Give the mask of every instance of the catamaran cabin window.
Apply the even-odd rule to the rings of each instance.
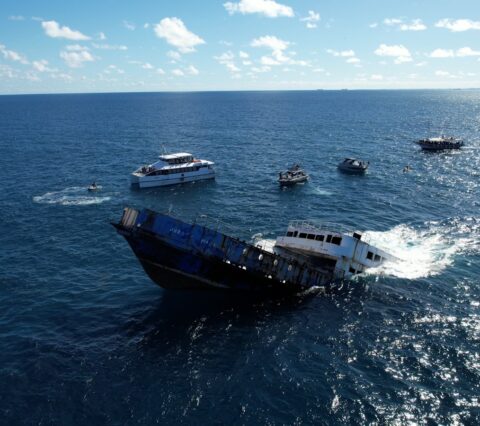
[[[313,234],[308,234],[307,237],[307,239],[313,240],[315,239],[315,235]]]
[[[367,259],[372,260],[373,260],[373,258],[374,254],[370,251],[368,251],[367,255]]]
[[[332,241],[332,244],[340,245],[342,240],[342,238],[340,237],[335,236],[334,238],[333,236],[331,243]]]
[[[326,242],[329,243],[330,243],[332,239],[332,235],[328,235],[326,239]]]
[[[287,237],[292,237],[293,236],[293,232],[292,231],[288,231],[287,233]]]
[[[382,259],[381,256],[377,255],[375,255],[374,260],[376,262],[380,261]]]
[[[356,274],[356,270],[354,268],[350,267],[349,270],[350,273],[355,274]]]
[[[297,237],[298,233],[298,231],[294,231],[293,236],[293,237]]]
[[[318,241],[324,241],[324,235],[316,235],[315,240]]]
[[[306,238],[307,236],[307,234],[305,233],[300,233],[299,236],[299,238]]]

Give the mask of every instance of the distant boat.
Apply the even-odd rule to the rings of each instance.
[[[460,149],[464,144],[463,140],[456,138],[452,137],[448,137],[440,136],[442,137],[420,139],[417,142],[423,150],[434,151],[446,150],[451,149]]]
[[[280,186],[290,186],[299,183],[307,181],[309,177],[307,173],[297,164],[293,166],[285,172],[280,172],[278,180]]]
[[[131,174],[131,185],[141,188],[146,188],[164,186],[215,178],[215,171],[213,167],[214,163],[207,160],[195,159],[191,153],[173,153],[172,154],[160,155],[159,160],[149,165],[144,165]]]
[[[369,166],[369,162],[357,159],[351,158],[345,158],[342,162],[338,164],[338,169],[345,172],[356,173],[363,173],[367,170]]]

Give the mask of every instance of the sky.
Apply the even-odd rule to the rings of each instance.
[[[480,0],[180,0],[81,0],[0,0],[0,94],[160,91],[365,89],[476,88],[480,87]]]

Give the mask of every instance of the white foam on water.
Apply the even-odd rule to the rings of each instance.
[[[87,191],[86,187],[69,187],[59,191],[48,192],[40,196],[33,197],[33,201],[36,203],[45,204],[57,204],[65,206],[82,206],[98,204],[108,201],[112,198],[108,196],[102,196],[87,195],[92,193]]]
[[[317,186],[313,187],[313,192],[318,195],[327,196],[329,196],[333,195],[332,192],[325,190],[319,187],[315,187]]]
[[[378,247],[399,258],[399,261],[386,262],[378,268],[369,269],[367,273],[372,274],[382,274],[409,279],[415,279],[437,275],[453,264],[456,254],[472,251],[478,252],[480,244],[480,226],[479,221],[473,218],[468,218],[461,220],[454,220],[447,223],[430,222],[426,224],[424,229],[416,229],[403,223],[385,232],[368,231],[363,234],[369,239],[371,244]]]

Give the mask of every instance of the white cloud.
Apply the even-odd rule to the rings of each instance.
[[[153,65],[152,65],[148,62],[147,62],[143,64],[142,67],[143,69],[147,69],[149,70],[154,68]]]
[[[135,24],[125,20],[123,22],[123,26],[127,29],[131,31],[134,31],[136,29],[136,25]]]
[[[435,75],[437,76],[444,77],[452,77],[452,74],[448,73],[450,72],[440,70],[436,70],[438,71],[435,71]]]
[[[355,56],[355,52],[352,50],[336,51],[331,49],[327,49],[327,52],[332,55],[338,57],[353,57]]]
[[[402,45],[390,45],[382,44],[373,52],[377,55],[383,57],[395,57],[394,63],[399,64],[407,62],[411,62],[412,60],[411,54],[407,48]]]
[[[60,56],[66,63],[68,67],[74,68],[78,68],[83,66],[85,62],[92,62],[96,60],[90,52],[88,48],[78,45],[70,45],[66,47],[66,50],[60,52]]]
[[[376,22],[371,24],[370,23],[369,28],[376,28],[378,27],[378,23]]]
[[[124,45],[116,45],[102,44],[92,43],[92,45],[95,49],[108,50],[118,50],[123,51],[128,50],[128,47]]]
[[[42,59],[42,60],[32,62],[33,67],[39,72],[55,72],[58,70],[50,68],[49,69],[48,64],[49,64],[47,60]]]
[[[281,40],[274,36],[262,36],[252,41],[251,44],[252,47],[266,47],[271,49],[274,51],[282,51],[287,49],[290,43],[286,41]]]
[[[398,25],[402,23],[402,20],[397,18],[387,18],[385,19],[384,19],[383,23],[388,26],[394,26]]]
[[[179,61],[181,58],[181,54],[179,52],[170,50],[172,51],[168,51],[167,54],[168,57],[175,61]]]
[[[227,51],[219,56],[215,56],[214,59],[215,59],[221,64],[225,66],[229,71],[233,73],[237,73],[241,71],[239,67],[234,63],[235,56],[231,51]]]
[[[44,29],[47,36],[54,38],[63,38],[71,40],[88,40],[91,38],[78,31],[70,29],[69,27],[65,26],[60,27],[60,25],[55,21],[43,21],[41,24],[43,29]]]
[[[371,80],[376,81],[380,81],[384,79],[383,75],[379,74],[372,74],[370,77]]]
[[[399,18],[387,18],[383,20],[383,24],[387,26],[396,27],[402,31],[422,31],[427,29],[426,25],[422,21],[421,19],[413,19],[410,23],[406,22]]]
[[[161,75],[164,75],[165,73],[165,71],[161,68],[157,68],[156,72]]]
[[[270,18],[283,17],[281,16],[290,17],[294,17],[294,12],[292,8],[288,6],[280,4],[273,0],[241,0],[237,3],[229,2],[224,3],[224,6],[230,15],[235,13],[248,14],[258,13]]]
[[[262,73],[267,72],[271,70],[271,67],[267,66],[264,66],[260,67],[252,67],[251,70],[252,72],[257,73]]]
[[[456,55],[458,57],[465,57],[476,56],[480,56],[480,51],[478,51],[474,50],[469,47],[464,47],[457,50]]]
[[[269,67],[276,65],[283,65],[287,64],[294,65],[307,66],[310,64],[306,61],[296,60],[285,54],[285,51],[291,43],[281,40],[274,36],[263,36],[256,39],[252,40],[251,45],[253,47],[263,47],[267,48],[272,49],[271,56],[263,56],[260,61],[262,65]],[[292,51],[290,55],[294,54]]]
[[[450,19],[442,19],[435,24],[435,27],[440,28],[444,28],[449,30],[453,32],[461,32],[469,30],[480,30],[480,21],[473,21],[469,19],[460,19],[456,20]]]
[[[124,70],[119,68],[115,65],[110,65],[105,69],[104,69],[103,73],[108,74],[112,74],[110,73],[115,72],[118,74],[124,74],[125,72]]]
[[[198,69],[192,65],[191,65],[186,68],[186,72],[191,75],[198,75],[199,73]]]
[[[356,64],[360,63],[360,59],[356,57],[351,57],[346,60],[347,63]]]
[[[173,71],[172,69],[172,74],[176,76],[184,76],[184,72],[180,69],[174,69]]]
[[[455,52],[453,50],[449,49],[436,49],[430,53],[429,57],[434,58],[448,58],[453,57],[455,56]]]
[[[469,57],[480,56],[480,51],[476,51],[469,47],[463,47],[455,51],[451,49],[436,49],[428,55],[432,58],[443,58],[464,57]]]
[[[248,53],[247,53],[243,51],[239,51],[239,57],[243,59],[245,59],[249,58],[249,57]]]
[[[25,20],[25,17],[20,15],[13,15],[8,17],[8,20],[15,21],[21,21]]]
[[[3,55],[5,59],[17,62],[19,62],[25,65],[29,63],[27,59],[24,56],[17,52],[12,50],[7,49],[5,45],[0,45],[0,53]]]
[[[300,19],[300,21],[305,22],[306,22],[306,27],[310,29],[316,28],[317,24],[320,20],[320,14],[315,12],[311,10],[308,11],[308,16]]]
[[[101,40],[106,40],[107,37],[106,36],[103,32],[99,32],[101,33],[98,33],[98,39]]]
[[[403,31],[422,31],[427,29],[427,26],[419,19],[415,19],[410,23],[404,23],[400,25],[400,30]]]
[[[154,30],[158,37],[166,39],[167,43],[177,48],[181,53],[187,53],[195,51],[195,46],[206,43],[205,41],[197,35],[187,29],[182,20],[173,16],[172,18],[165,18],[155,25]]]

